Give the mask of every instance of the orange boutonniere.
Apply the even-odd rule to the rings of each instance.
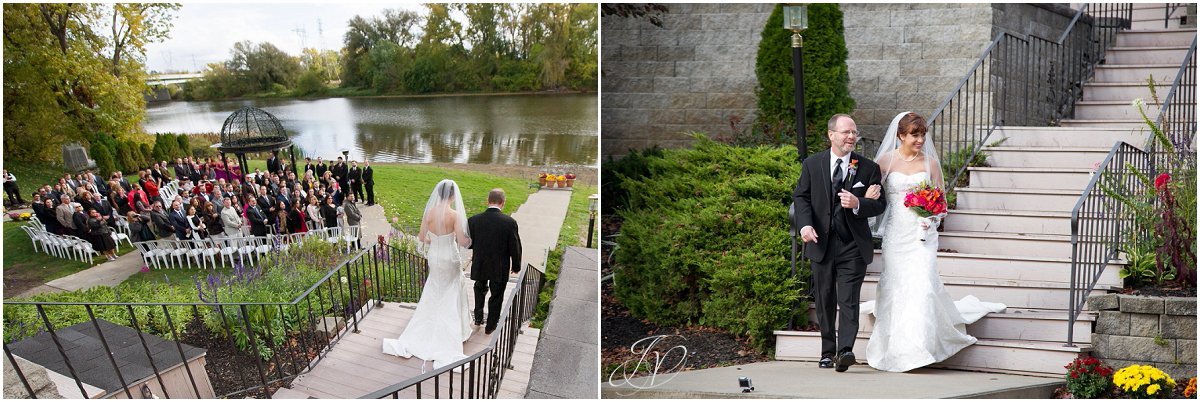
[[[852,177],[856,174],[858,166],[858,160],[856,159],[851,159],[848,169],[848,178]]]

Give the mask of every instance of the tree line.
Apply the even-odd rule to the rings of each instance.
[[[349,21],[341,51],[305,49],[301,56],[292,56],[270,43],[241,42],[235,45],[228,60],[209,65],[203,80],[192,85],[183,95],[191,99],[212,99],[267,94],[290,96],[322,95],[333,92],[332,82],[344,93],[381,94],[422,94],[426,93],[561,90],[595,90],[597,85],[597,8],[595,4],[425,4],[425,15],[414,11],[389,9],[376,16],[356,16]]]

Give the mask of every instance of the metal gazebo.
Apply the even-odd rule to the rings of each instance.
[[[296,163],[295,147],[284,128],[276,117],[262,109],[247,106],[241,108],[234,112],[224,121],[220,134],[221,142],[212,146],[219,151],[223,165],[228,173],[229,169],[226,154],[231,153],[237,157],[242,169],[241,181],[244,182],[249,169],[246,159],[246,153],[271,152],[277,156],[279,150],[285,149],[289,150],[291,163],[290,167],[292,172],[296,173]]]

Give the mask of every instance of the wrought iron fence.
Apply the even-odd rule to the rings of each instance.
[[[936,142],[944,171],[948,174],[947,191],[951,191],[964,180],[967,169],[982,150],[993,133],[1001,126],[1055,126],[1061,119],[1073,116],[1075,102],[1082,98],[1083,84],[1092,77],[1095,68],[1103,59],[1104,53],[1114,42],[1117,31],[1130,27],[1132,15],[1132,4],[1085,4],[1078,11],[1062,35],[1055,41],[1031,35],[1023,36],[1002,32],[996,36],[950,94],[928,118],[929,132]]]
[[[1072,265],[1067,345],[1073,345],[1074,324],[1081,312],[1088,294],[1094,287],[1106,266],[1119,255],[1122,242],[1134,240],[1144,241],[1152,234],[1137,225],[1136,216],[1131,216],[1123,199],[1150,204],[1156,203],[1155,199],[1139,199],[1147,194],[1148,188],[1134,173],[1155,177],[1159,173],[1184,164],[1195,167],[1195,137],[1197,132],[1196,109],[1195,54],[1197,42],[1194,38],[1190,47],[1162,104],[1154,125],[1164,134],[1161,139],[1151,130],[1141,149],[1124,142],[1115,144],[1099,167],[1072,210],[1071,221]],[[1163,141],[1169,142],[1171,147],[1166,147]]]
[[[473,399],[496,398],[507,369],[512,368],[512,358],[522,325],[532,317],[537,305],[543,274],[531,265],[527,265],[518,275],[515,282],[519,286],[506,295],[504,303],[509,307],[502,312],[498,326],[489,343],[484,349],[456,362],[365,395],[363,399],[402,398],[446,398]]]
[[[132,398],[128,374],[130,361],[149,362],[156,380],[149,383],[154,393],[170,398],[251,397],[270,398],[273,391],[315,366],[348,331],[358,332],[358,323],[381,301],[407,302],[419,299],[421,287],[428,270],[425,259],[392,246],[377,245],[356,252],[295,298],[286,302],[143,303],[97,302],[39,302],[5,301],[5,327],[21,329],[18,334],[7,330],[4,352],[30,398],[37,398],[12,351],[33,340],[31,336],[43,333],[55,350],[54,357],[74,381],[83,398],[90,396],[78,371],[82,367],[95,367],[97,361],[80,361],[78,355],[67,351],[60,333],[67,325],[80,325],[84,330],[93,331],[107,352],[111,342],[122,342],[120,346],[129,347],[132,341],[142,353],[124,356],[121,362],[111,353],[100,363],[105,370],[110,366],[119,379],[121,389],[105,390]],[[208,375],[188,369],[184,350],[190,343],[208,349],[207,366],[210,372],[216,368],[245,364],[255,365],[254,375],[240,370],[234,379],[215,376],[220,382],[207,393]],[[165,367],[157,367],[151,350],[161,343],[156,338],[164,338],[185,365],[187,386],[181,395],[161,379]],[[104,321],[130,327],[138,333],[138,340],[124,339],[116,341],[101,328],[114,328]],[[10,322],[16,318],[32,316],[35,322]]]

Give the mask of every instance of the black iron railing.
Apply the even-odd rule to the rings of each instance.
[[[1121,243],[1133,240],[1144,241],[1152,234],[1138,228],[1136,218],[1130,214],[1122,198],[1141,197],[1147,194],[1146,184],[1135,176],[1134,171],[1152,178],[1174,166],[1186,163],[1195,164],[1195,137],[1197,132],[1196,103],[1195,53],[1197,42],[1194,38],[1167,95],[1163,100],[1154,124],[1164,135],[1161,139],[1151,130],[1141,148],[1122,142],[1115,144],[1099,167],[1072,210],[1071,221],[1072,265],[1067,345],[1073,345],[1074,324],[1081,313],[1089,293],[1094,288],[1106,266],[1119,256]],[[1154,204],[1155,199],[1146,199],[1139,202]]]
[[[1082,97],[1083,84],[1092,77],[1096,67],[1103,60],[1104,52],[1113,45],[1118,30],[1129,28],[1132,15],[1132,4],[1086,4],[1077,11],[1070,24],[1056,41],[1031,35],[1023,36],[1003,32],[996,36],[950,94],[928,118],[930,134],[935,140],[945,173],[951,178],[946,183],[947,191],[952,191],[991,136],[1001,126],[1055,126],[1061,119],[1073,116],[1074,103]]]
[[[140,334],[144,332],[172,341],[180,359],[186,361],[183,351],[187,342],[204,348],[222,350],[221,356],[211,354],[205,358],[210,372],[216,367],[253,364],[252,375],[240,370],[237,378],[211,377],[224,382],[212,384],[212,394],[204,390],[208,377],[185,366],[189,386],[182,390],[169,388],[161,379],[163,367],[153,367],[157,383],[156,395],[170,398],[253,397],[270,398],[273,391],[315,366],[348,331],[358,332],[358,323],[381,301],[410,302],[418,300],[428,269],[424,258],[381,243],[371,248],[358,250],[298,296],[286,302],[139,303],[61,302],[4,301],[6,328],[21,328],[24,334],[5,333],[14,342],[5,342],[4,348],[8,363],[12,364],[31,398],[35,396],[9,349],[26,337],[46,333],[83,396],[89,395],[76,369],[89,363],[79,361],[66,351],[58,334],[65,326],[90,322],[102,342],[113,342],[100,331],[102,320],[130,327],[137,331],[147,359],[153,364],[150,341]],[[121,367],[110,353],[106,363],[117,373],[124,391],[113,391],[128,396],[127,367]],[[8,322],[21,309],[34,309],[37,322]]]
[[[512,368],[512,358],[521,328],[534,314],[542,284],[542,273],[531,265],[527,265],[518,275],[515,282],[519,286],[506,295],[504,303],[508,305],[500,317],[498,328],[484,349],[456,362],[365,395],[362,399],[403,398],[491,399],[496,397],[507,369]]]

